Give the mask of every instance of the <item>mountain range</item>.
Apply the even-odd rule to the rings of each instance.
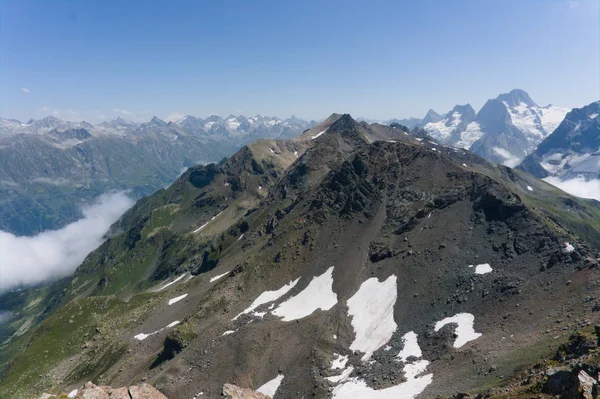
[[[49,229],[57,229],[81,217],[81,206],[110,190],[128,190],[133,197],[140,198],[168,185],[186,168],[201,163],[213,162],[230,155],[243,145],[259,138],[287,138],[297,136],[311,124],[294,117],[284,120],[272,117],[257,116],[250,118],[230,115],[226,120],[215,115],[204,119],[187,116],[176,122],[166,122],[155,117],[147,123],[134,123],[121,118],[95,125],[85,122],[70,122],[51,117],[24,123],[11,119],[0,119],[0,155],[3,172],[0,178],[0,229],[19,235],[29,235]]]
[[[554,131],[561,122],[569,110],[565,108],[548,105],[543,107],[536,104],[525,91],[516,89],[495,98],[488,100],[480,110],[476,113],[470,104],[456,106],[437,121],[433,120],[429,122],[423,121],[422,126],[433,138],[444,144],[468,149],[489,160],[509,166],[514,167],[527,155],[532,153],[540,142]]]
[[[0,395],[4,398],[36,398],[43,393],[71,392],[90,379],[97,385],[130,386],[148,382],[173,399],[219,397],[226,382],[257,390],[273,398],[434,398],[449,394],[461,399],[509,383],[520,389],[527,386],[530,396],[514,396],[499,388],[504,397],[545,397],[565,380],[578,390],[580,370],[595,376],[593,367],[573,365],[573,354],[585,345],[586,354],[593,350],[594,324],[599,322],[597,291],[600,238],[600,202],[574,197],[527,173],[490,162],[473,153],[413,136],[401,128],[355,121],[350,115],[335,114],[293,139],[263,139],[247,145],[222,162],[190,167],[170,186],[140,200],[111,228],[106,241],[86,258],[74,275],[44,286],[1,295],[0,310],[9,314],[0,327]],[[523,380],[514,372],[535,366],[532,374],[548,378]],[[568,339],[575,329],[586,337]],[[556,352],[560,342],[571,343]]]
[[[587,180],[600,178],[600,100],[581,108],[576,108],[569,112],[554,132],[543,140],[533,152],[524,159],[519,168],[526,171],[539,178],[556,177],[564,180],[576,178]]]

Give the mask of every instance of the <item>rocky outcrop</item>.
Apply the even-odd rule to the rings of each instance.
[[[258,392],[254,391],[250,389],[242,388],[232,384],[225,384],[223,387],[223,397],[230,399],[271,399],[271,397]]]
[[[81,389],[77,390],[75,395],[71,394],[68,397],[73,397],[77,399],[168,399],[165,395],[150,385],[145,383],[139,385],[127,387],[115,388],[108,386],[98,386],[88,381]],[[45,393],[38,399],[54,399],[67,397],[64,394],[57,396]]]

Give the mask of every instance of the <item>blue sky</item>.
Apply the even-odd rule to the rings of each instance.
[[[0,5],[0,115],[23,120],[54,114],[64,119],[98,121],[119,116],[135,120],[148,120],[154,115],[164,118],[187,114],[204,117],[214,113],[224,116],[229,114],[291,116],[319,119],[335,112],[349,112],[354,116],[381,119],[424,115],[429,108],[445,113],[456,104],[471,103],[477,111],[487,99],[514,88],[524,88],[537,103],[576,107],[599,99],[599,1],[526,0],[312,1],[151,1],[101,1],[1,0]]]

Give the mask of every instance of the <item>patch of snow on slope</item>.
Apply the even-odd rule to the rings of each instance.
[[[477,274],[481,275],[489,273],[493,270],[491,266],[487,263],[483,264],[480,264],[475,266],[475,274]],[[474,265],[470,265],[467,267],[472,268],[474,267]]]
[[[473,327],[474,323],[474,316],[469,313],[459,313],[451,317],[448,317],[440,321],[435,324],[435,330],[436,332],[448,324],[456,324],[455,333],[457,336],[453,345],[456,348],[460,348],[468,342],[478,338],[483,334],[475,332]]]
[[[223,212],[221,211],[216,215],[212,217],[210,221],[207,222],[201,226],[197,229],[192,232],[195,233],[196,233],[200,231],[204,228],[211,222],[219,216]]]
[[[402,350],[398,353],[397,357],[401,359],[405,363],[409,357],[413,356],[418,358],[422,357],[422,352],[417,339],[417,335],[414,331],[410,331],[403,336],[402,339],[404,346]]]
[[[232,130],[236,130],[241,124],[236,118],[231,118],[226,120],[228,127]]]
[[[328,130],[326,128],[325,130],[321,132],[314,136],[312,136],[312,140],[314,140],[321,136],[322,135]]]
[[[332,275],[334,267],[330,267],[324,274],[314,277],[305,289],[295,296],[280,304],[276,309],[272,311],[273,315],[281,317],[283,321],[290,321],[299,319],[308,316],[318,309],[325,311],[331,309],[337,302],[337,295],[332,291],[333,279]]]
[[[235,333],[235,330],[229,330],[225,331],[222,335],[223,336],[229,335]]]
[[[269,381],[257,389],[256,391],[268,396],[272,398],[275,394],[281,383],[284,377],[284,375],[280,374],[272,380]]]
[[[78,389],[76,389],[72,391],[66,396],[69,398],[75,398],[75,397],[78,393],[79,392]]]
[[[599,114],[598,113],[594,113],[590,115],[589,116],[590,119],[594,119],[598,117]]]
[[[353,372],[354,368],[350,365],[349,367],[344,370],[343,370],[341,374],[335,376],[325,377],[325,379],[333,383],[337,383],[341,381],[346,380],[351,373]]]
[[[221,274],[213,277],[208,281],[212,283],[213,282],[218,280],[231,272],[228,272],[230,271],[226,272],[222,274]]]
[[[198,232],[208,225],[210,222],[211,221],[207,222],[199,227],[199,228],[193,231],[193,233],[197,233]]]
[[[536,107],[529,107],[523,102],[514,107],[510,107],[505,101],[504,104],[510,114],[513,125],[526,134],[532,136],[537,136],[541,139],[547,135],[542,127],[541,114]]]
[[[529,191],[533,191],[533,188],[531,186],[527,185],[527,190]]]
[[[407,381],[395,386],[379,390],[376,390],[367,386],[366,382],[357,378],[351,378],[346,382],[344,382],[334,388],[332,399],[413,399],[423,392],[428,385],[432,383],[433,377],[431,373],[423,375],[429,362],[425,360],[421,360],[413,363],[405,364],[404,371]]]
[[[180,296],[173,298],[168,301],[168,305],[171,305],[183,299],[189,295],[187,293]]]
[[[568,242],[565,242],[565,246],[564,251],[566,253],[570,253],[574,251],[575,247]]]
[[[245,233],[244,233],[236,240],[239,241],[243,238]]]
[[[157,334],[168,328],[172,328],[180,323],[180,321],[174,321],[165,327],[158,330],[154,332],[146,334],[142,333],[136,335],[134,338],[140,341],[144,340],[145,339],[150,336]]]
[[[540,108],[542,125],[543,128],[546,133],[546,136],[552,133],[560,124],[564,119],[566,115],[571,109],[553,106],[549,105],[550,106]]]
[[[172,285],[176,283],[185,277],[187,273],[185,273],[181,275],[174,280],[164,285],[156,290],[156,292],[162,291],[163,290]]]
[[[361,360],[366,361],[371,357],[373,352],[387,343],[397,328],[393,314],[397,296],[397,280],[395,275],[391,275],[387,280],[380,282],[374,277],[365,281],[358,290],[347,302],[348,308],[348,313],[352,318],[351,323],[355,332],[355,338],[350,347],[351,350],[358,350],[365,353]]]
[[[475,141],[479,140],[483,135],[480,125],[476,122],[471,122],[466,126],[465,131],[461,133],[460,140],[454,145],[460,148],[469,149]]]
[[[444,119],[440,121],[427,123],[424,128],[431,136],[439,140],[446,139],[458,126],[460,124],[462,115],[458,112],[454,112],[452,115],[452,120]]]
[[[343,356],[339,354],[335,353],[334,354],[334,358],[332,361],[331,369],[344,369],[346,364],[348,360],[348,356]]]
[[[274,291],[266,291],[259,295],[249,307],[232,319],[235,320],[244,314],[248,314],[252,312],[257,308],[262,305],[277,300],[291,290],[298,282],[301,279],[299,278],[283,286],[279,289]]]

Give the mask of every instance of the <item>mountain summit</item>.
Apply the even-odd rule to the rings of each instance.
[[[508,107],[516,107],[520,105],[520,104],[524,104],[528,107],[539,107],[530,97],[528,93],[523,90],[519,89],[514,89],[507,93],[501,94],[497,97],[497,100],[507,104]]]

